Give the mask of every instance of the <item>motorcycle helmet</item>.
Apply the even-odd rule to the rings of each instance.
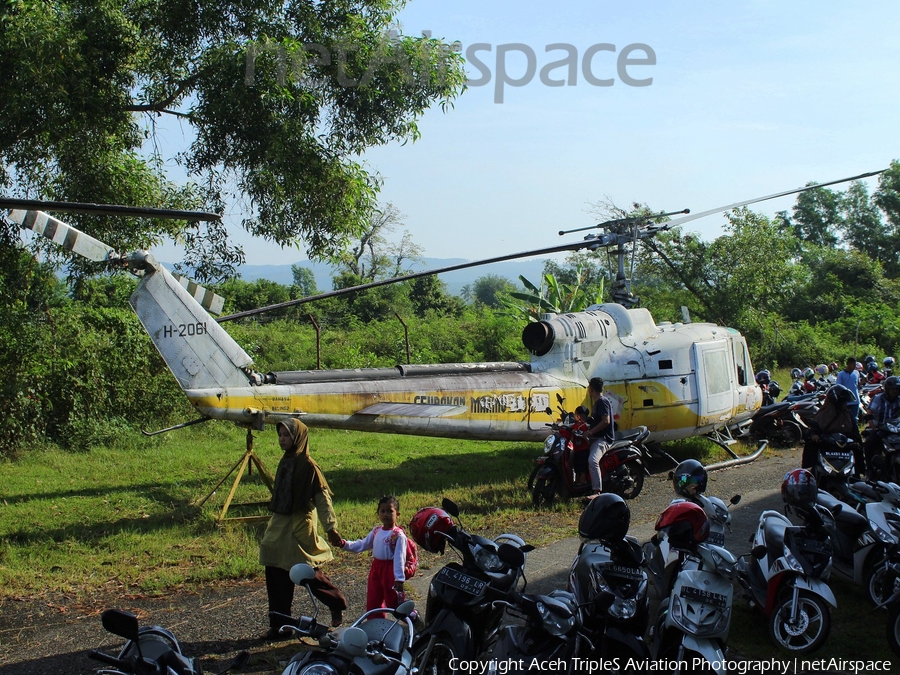
[[[868,373],[872,373],[877,372],[879,367],[877,363],[873,361],[868,363],[865,368]]]
[[[857,362],[855,367],[857,371],[863,371],[864,369],[864,364],[861,362]]]
[[[837,372],[841,369],[839,364],[836,362],[831,362],[829,365],[829,371],[833,373]]]
[[[815,371],[818,375],[823,376],[827,375],[829,371],[828,372],[828,367],[824,364],[820,364],[816,366]]]
[[[867,355],[864,359],[863,363],[866,364],[876,361],[875,357],[871,355]]]
[[[884,368],[893,368],[893,367],[895,363],[895,359],[892,357],[885,357],[883,360],[883,364]]]
[[[673,473],[673,486],[674,490],[678,495],[689,499],[697,495],[705,492],[708,484],[708,475],[707,471],[699,461],[695,459],[689,459],[682,462],[678,465]]]
[[[418,546],[431,553],[444,553],[446,538],[444,534],[452,535],[456,527],[451,517],[442,509],[435,507],[425,507],[416,512],[409,524],[409,532]]]
[[[807,367],[803,372],[803,375],[806,380],[810,380],[815,378],[815,373],[812,368]]]
[[[666,530],[670,544],[675,548],[686,549],[693,549],[708,538],[710,530],[709,518],[703,508],[690,501],[676,501],[669,505],[660,515],[655,525],[655,531]]]
[[[826,398],[836,405],[847,405],[856,399],[853,394],[847,387],[837,384],[829,388],[826,393]]]
[[[896,376],[892,376],[885,379],[882,385],[884,393],[890,400],[896,399],[900,392],[900,377]]]
[[[770,379],[770,372],[767,370],[763,370],[756,374],[755,379],[758,385],[765,385],[769,383]]]
[[[773,399],[777,399],[777,398],[782,392],[777,382],[771,381],[768,387],[768,391],[770,395]]]
[[[627,533],[630,523],[630,510],[622,497],[612,493],[604,493],[591,500],[579,518],[578,530],[581,537],[613,542],[622,540]]]
[[[790,375],[792,379],[796,380],[801,378],[803,374],[801,370],[800,369],[795,367],[790,371]]]
[[[797,507],[810,507],[816,502],[817,488],[817,483],[812,473],[805,469],[794,469],[785,475],[781,488],[783,501],[789,505]]]

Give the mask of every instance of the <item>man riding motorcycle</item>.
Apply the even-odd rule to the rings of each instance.
[[[885,423],[890,420],[900,418],[900,376],[891,376],[884,380],[882,386],[884,391],[873,398],[869,406],[869,425],[870,431],[864,446],[865,458],[868,463],[874,455],[884,452],[882,436]]]
[[[860,439],[858,427],[855,423],[847,404],[854,399],[853,393],[845,387],[839,384],[831,387],[826,393],[822,407],[808,423],[810,432],[805,443],[802,455],[801,467],[809,469],[815,465],[818,452],[820,436],[824,434],[841,433],[857,442],[854,457],[857,473],[863,473],[865,469],[865,462],[860,449]]]

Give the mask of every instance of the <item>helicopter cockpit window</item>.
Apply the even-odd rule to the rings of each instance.
[[[749,370],[749,359],[745,345],[739,342],[734,342],[734,356],[737,374],[737,378],[739,386],[748,386],[748,378],[747,374]]]

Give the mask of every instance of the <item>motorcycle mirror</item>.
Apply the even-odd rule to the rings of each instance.
[[[754,547],[751,551],[751,555],[758,560],[762,559],[766,555],[767,549],[765,545],[761,545]]]
[[[512,568],[518,569],[524,566],[525,562],[525,555],[521,548],[512,544],[504,543],[499,546],[498,555],[501,561]]]
[[[368,637],[364,630],[358,627],[351,626],[343,630],[338,641],[338,648],[352,657],[361,657],[366,655],[366,649],[368,642]]]
[[[402,603],[398,606],[394,612],[394,614],[402,618],[406,618],[414,611],[415,607],[415,603],[411,600],[407,600]]]
[[[562,395],[557,392],[556,395],[557,400],[560,405],[562,405],[565,399]]]
[[[743,496],[739,495],[734,495],[730,500],[730,505],[735,505],[739,504]]]
[[[459,508],[456,503],[447,498],[442,498],[442,509],[452,516],[458,518],[460,514]]]
[[[301,586],[306,584],[315,579],[316,573],[314,569],[310,565],[303,563],[298,563],[291,568],[289,574],[291,581],[296,585]]]
[[[670,471],[668,474],[668,480],[671,481],[674,479],[674,471]]]
[[[113,634],[123,638],[137,642],[139,637],[139,623],[137,617],[133,614],[122,610],[114,609],[108,609],[101,614],[101,621],[104,629]]]
[[[553,412],[551,408],[549,406],[547,407],[546,407],[544,412],[548,415],[552,415]]]

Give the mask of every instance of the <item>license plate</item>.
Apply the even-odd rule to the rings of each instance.
[[[708,544],[724,547],[725,539],[724,533],[718,532],[710,532],[706,541]]]
[[[728,599],[725,595],[709,591],[705,591],[695,587],[683,586],[680,592],[680,596],[689,599],[711,604],[720,609],[725,609],[728,603]]]
[[[612,564],[599,566],[601,573],[604,577],[608,576],[634,580],[639,580],[643,578],[643,572],[638,568]]]
[[[460,590],[477,596],[481,594],[487,585],[487,583],[471,576],[450,568],[444,567],[438,572],[437,579],[441,582]]]

